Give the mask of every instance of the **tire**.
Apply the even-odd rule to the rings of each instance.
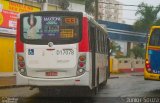
[[[107,74],[106,72],[107,78],[107,80],[110,76],[110,72],[109,67],[106,67],[106,70]]]
[[[95,93],[96,95],[99,91],[99,68],[97,72],[97,77],[96,82],[97,80],[96,84],[97,84],[95,88]]]

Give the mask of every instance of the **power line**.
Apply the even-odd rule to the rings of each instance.
[[[132,7],[130,6],[135,7],[145,7],[143,6],[133,5],[123,4],[119,4],[109,3],[103,2],[99,2],[97,3],[102,3],[106,4],[117,5],[128,6]],[[132,21],[136,21],[138,19],[126,18],[116,18],[119,19]],[[122,9],[119,8],[115,10],[122,10],[133,11],[134,12],[138,10],[133,9],[135,10],[131,9]],[[103,7],[106,9],[116,9],[114,8],[109,8]],[[154,8],[156,8],[155,6]]]
[[[118,4],[111,3],[101,2],[97,2],[100,3],[106,4],[119,5],[126,6],[139,7],[146,7],[144,6],[134,5],[124,4],[116,3]],[[152,8],[156,8],[158,7],[154,7]]]
[[[128,9],[121,9],[109,8],[104,8],[106,9],[110,9],[121,10],[132,11],[136,11],[138,10]]]
[[[134,19],[126,18],[119,18],[117,19],[122,19],[134,21],[138,19]]]
[[[117,5],[128,6],[139,7],[138,5],[134,5],[122,4],[118,4],[120,3],[116,4],[103,2],[97,2],[99,3],[108,4]]]
[[[123,10],[130,11],[134,11],[134,12],[138,10],[126,9],[117,9],[119,10]]]
[[[138,19],[126,18],[118,18],[116,19],[128,20],[132,21],[136,21]],[[111,18],[106,18],[109,19],[113,19]]]

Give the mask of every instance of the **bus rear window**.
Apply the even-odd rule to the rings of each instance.
[[[39,15],[41,14],[28,13],[30,14],[26,14],[22,15],[20,21],[21,19],[21,40],[26,43],[33,44],[46,44],[49,42],[53,42],[54,44],[58,44],[75,43],[79,41],[80,41],[81,37],[82,15],[63,15],[63,13],[53,14],[55,13],[50,13]]]
[[[149,45],[154,46],[160,46],[160,29],[154,29],[151,34]]]

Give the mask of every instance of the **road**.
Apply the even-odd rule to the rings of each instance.
[[[97,96],[98,97],[159,97],[160,95],[160,82],[156,81],[148,81],[144,80],[143,76],[142,75],[128,74],[126,75],[120,75],[119,78],[117,78],[109,79],[107,86],[103,89],[101,90]]]
[[[115,78],[112,78],[108,80],[108,84],[102,89],[100,89],[99,93],[95,96],[88,98],[48,98],[43,98],[40,94],[38,89],[31,90],[30,91],[28,87],[17,88],[1,89],[0,90],[0,97],[2,97],[4,98],[1,98],[2,103],[4,103],[5,100],[8,100],[6,97],[10,97],[9,99],[11,101],[17,101],[14,103],[107,103],[105,102],[112,103],[142,103],[142,101],[146,101],[146,103],[159,103],[160,101],[158,97],[160,96],[160,82],[156,81],[146,81],[144,80],[142,75],[128,74],[123,74],[125,75],[119,74],[121,75],[115,75]],[[147,98],[149,97],[156,97],[154,98]],[[10,98],[12,97],[17,97],[15,98]]]

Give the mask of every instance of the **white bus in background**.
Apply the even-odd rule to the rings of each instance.
[[[102,27],[95,21],[84,13],[79,12],[61,11],[42,11],[44,12],[25,13],[20,15],[20,17],[18,20],[17,36],[16,41],[16,66],[17,74],[16,72],[17,80],[17,85],[28,85],[32,87],[38,87],[40,91],[45,90],[49,88],[62,88],[60,87],[66,88],[71,87],[86,88],[91,91],[97,92],[98,88],[99,88],[100,84],[106,84],[108,78],[110,73],[109,70],[109,39],[106,30]]]

